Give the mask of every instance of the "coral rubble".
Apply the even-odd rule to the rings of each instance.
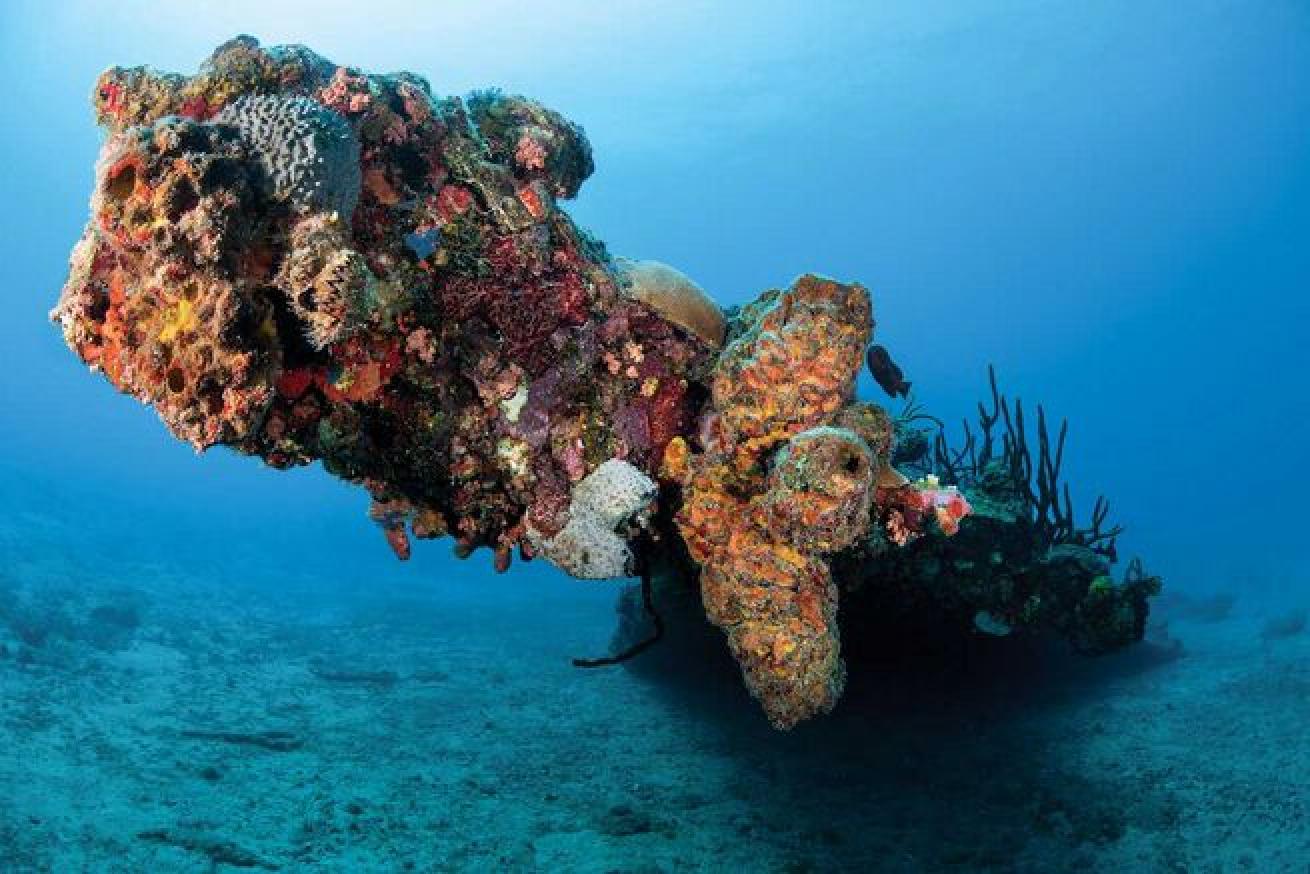
[[[435,96],[423,78],[407,73],[377,75],[334,64],[301,46],[264,48],[248,36],[219,47],[195,77],[116,67],[101,76],[92,95],[98,121],[109,131],[96,172],[90,217],[54,313],[70,348],[120,390],[154,407],[173,434],[200,450],[222,444],[280,469],[314,462],[369,491],[371,517],[398,558],[410,556],[410,538],[454,537],[459,555],[488,547],[497,571],[538,554],[580,579],[647,574],[652,553],[684,553],[696,570],[705,614],[724,631],[748,685],[775,726],[785,727],[832,708],[844,685],[837,594],[926,574],[922,558],[986,551],[994,535],[985,494],[977,526],[966,521],[980,499],[933,474],[911,481],[892,465],[915,435],[877,406],[855,399],[855,376],[867,359],[890,394],[905,395],[910,386],[883,347],[872,347],[873,307],[866,289],[808,274],[728,315],[691,279],[663,264],[614,258],[560,208],[593,170],[590,148],[581,128],[529,99],[488,90],[465,98]],[[1023,555],[1025,573],[1016,577],[1008,554],[976,574],[957,560],[949,577],[988,634],[1020,626],[1028,610],[1091,650],[1139,637],[1146,588],[1067,582],[1107,578],[1092,541],[1075,554]]]

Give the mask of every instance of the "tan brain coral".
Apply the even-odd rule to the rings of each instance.
[[[723,343],[726,331],[725,319],[717,303],[697,285],[681,272],[660,262],[649,260],[635,261],[624,259],[619,263],[629,284],[627,292],[631,297],[648,305],[662,316],[683,328],[713,348],[719,348]]]

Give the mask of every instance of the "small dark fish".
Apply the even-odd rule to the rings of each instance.
[[[892,359],[887,349],[883,346],[875,344],[869,347],[867,354],[867,365],[876,382],[891,397],[907,397],[911,389],[911,383],[905,380],[902,370]]]

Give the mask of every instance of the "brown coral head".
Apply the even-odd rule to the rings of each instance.
[[[841,409],[832,424],[836,427],[853,431],[868,445],[881,465],[887,465],[895,437],[895,429],[891,416],[882,408],[874,404],[862,401],[856,401]]]
[[[139,252],[149,249],[181,263],[205,264],[235,259],[244,247],[249,222],[241,216],[243,209],[250,206],[253,193],[247,174],[244,148],[231,135],[189,120],[169,116],[149,126],[135,127],[110,137],[101,152],[92,202],[92,218],[96,228],[119,252]]]
[[[803,551],[833,552],[851,545],[867,532],[878,464],[868,445],[852,431],[830,427],[820,427],[805,431],[791,438],[779,453],[769,474],[765,502],[775,527],[775,534]]]
[[[153,406],[174,434],[199,449],[244,438],[259,424],[272,397],[275,375],[280,365],[279,349],[271,341],[272,306],[262,295],[243,284],[202,272],[182,273],[164,268],[137,278],[119,264],[109,245],[91,230],[76,254],[74,268],[55,313],[66,338],[85,362],[101,369],[118,388]]]
[[[494,159],[512,168],[520,179],[541,181],[547,184],[549,193],[564,199],[575,197],[582,183],[593,173],[594,166],[590,145],[582,129],[559,114],[527,98],[493,90],[474,93],[466,100],[469,114]]]
[[[734,339],[721,353],[711,378],[711,406],[721,414],[724,433],[748,453],[770,450],[788,437],[812,427],[832,422],[839,411],[852,400],[856,378],[872,329],[872,308],[868,290],[857,284],[844,284],[810,274],[798,278],[788,291],[771,291],[744,307],[734,321]]]
[[[803,555],[758,530],[738,532],[732,539],[733,552],[704,567],[701,580],[703,602],[709,619],[726,631],[728,643],[750,691],[775,727],[785,730],[812,716],[830,711],[840,696],[845,675],[836,620],[837,592],[826,563],[818,557]]]
[[[657,261],[620,259],[619,267],[627,283],[627,292],[631,297],[644,303],[668,321],[677,325],[715,349],[722,346],[726,333],[726,323],[721,309],[708,294],[680,271]]]

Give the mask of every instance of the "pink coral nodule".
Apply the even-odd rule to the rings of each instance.
[[[958,532],[961,520],[972,513],[972,508],[963,494],[955,487],[948,486],[939,488],[930,488],[920,492],[924,510],[934,512],[939,527],[945,535],[952,536]]]

